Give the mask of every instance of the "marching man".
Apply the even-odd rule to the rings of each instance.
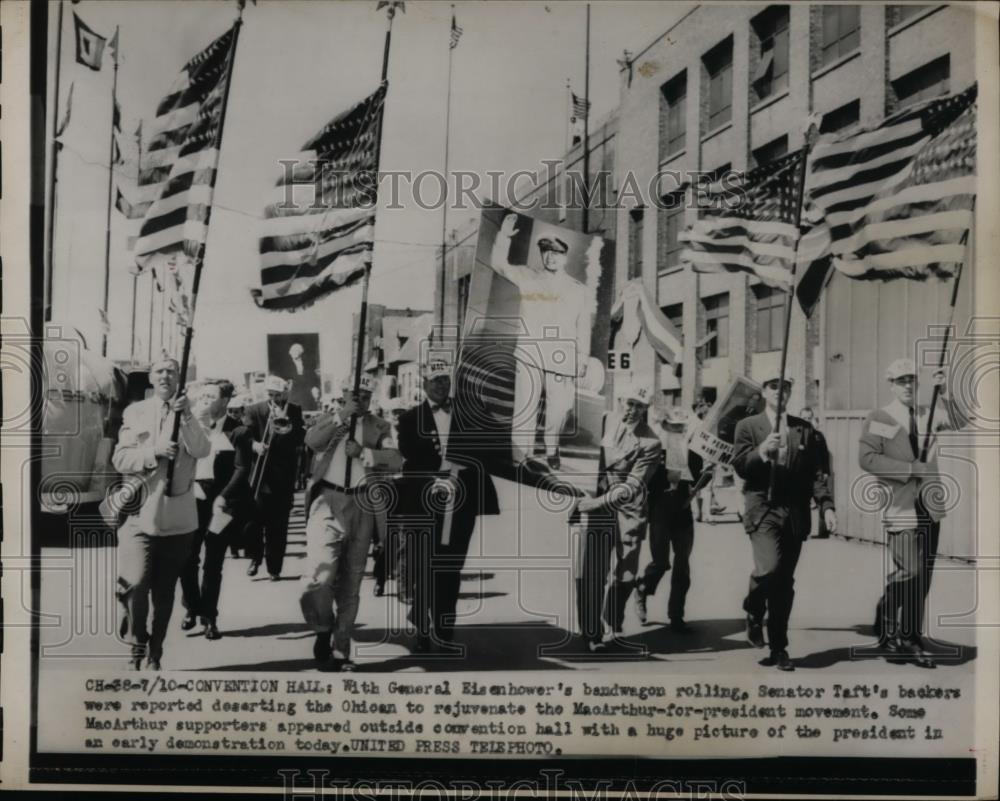
[[[387,500],[389,493],[376,491],[374,476],[393,473],[401,467],[400,455],[392,443],[391,424],[369,412],[373,391],[373,379],[363,374],[356,395],[351,380],[344,381],[344,402],[339,412],[326,413],[306,431],[305,444],[316,453],[311,484],[307,492],[307,566],[304,579],[307,583],[299,601],[303,615],[316,634],[313,652],[319,668],[353,672],[355,666],[351,659],[351,636],[358,610],[361,584],[375,528],[379,495]],[[356,414],[355,436],[349,440],[350,418]]]
[[[903,358],[890,363],[886,375],[895,399],[884,407],[870,413],[865,421],[859,443],[859,465],[874,476],[891,492],[891,500],[884,517],[888,551],[895,567],[887,577],[884,592],[877,605],[875,627],[886,656],[898,658],[926,668],[935,668],[932,656],[924,646],[922,638],[924,610],[933,572],[943,511],[936,507],[927,490],[939,468],[933,451],[926,462],[921,460],[921,449],[930,411],[917,403],[917,371],[913,360]],[[950,428],[946,408],[935,416],[935,432]],[[933,377],[936,384],[943,385],[946,377],[940,372]]]
[[[597,497],[580,499],[574,511],[592,514],[585,536],[582,573],[577,584],[577,605],[581,632],[593,653],[605,650],[622,630],[625,604],[636,585],[640,549],[648,521],[649,489],[660,466],[663,452],[660,439],[646,421],[652,390],[647,385],[631,384],[619,395],[621,413],[607,412],[601,444]],[[613,564],[608,565],[612,550],[614,554]]]

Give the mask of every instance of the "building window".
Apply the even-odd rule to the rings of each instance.
[[[819,133],[827,134],[843,131],[859,123],[860,109],[859,100],[854,100],[823,115]]]
[[[949,91],[950,75],[950,61],[949,56],[945,55],[891,82],[892,89],[896,102],[894,110],[916,104],[945,94]]]
[[[754,18],[751,24],[757,39],[759,56],[751,82],[758,99],[762,99],[785,90],[788,86],[789,52],[789,6],[772,6]]]
[[[469,292],[471,280],[471,274],[458,277],[457,284],[457,320],[459,333],[463,331],[469,298]]]
[[[729,293],[722,293],[714,296],[703,298],[703,303],[705,312],[706,330],[706,335],[715,334],[705,345],[705,358],[728,357],[729,329]]]
[[[685,71],[663,85],[661,90],[662,94],[663,122],[661,133],[661,160],[674,155],[685,149],[686,141],[686,98],[687,76]]]
[[[640,277],[642,273],[642,247],[644,220],[644,211],[641,207],[630,212],[629,230],[628,279]]]
[[[682,391],[679,389],[674,389],[670,390],[663,390],[662,393],[666,405],[670,407],[677,407],[681,405],[681,399]]]
[[[664,315],[678,332],[683,332],[683,303],[676,303],[663,306],[660,308]]]
[[[756,352],[767,352],[781,349],[784,335],[785,315],[787,299],[785,293],[767,286],[755,287],[756,303]]]
[[[909,4],[905,5],[895,5],[889,7],[891,26],[899,25],[906,21],[923,13],[933,6],[927,5],[914,5]]]
[[[703,60],[708,80],[708,104],[707,131],[711,131],[731,120],[732,108],[732,58],[733,46],[731,36],[704,56]]]
[[[756,166],[762,166],[772,162],[788,154],[788,136],[784,135],[754,150],[753,155]]]
[[[822,10],[821,49],[821,64],[826,65],[858,49],[860,41],[860,7],[856,5],[823,5]]]
[[[684,225],[684,208],[682,202],[672,202],[665,197],[663,206],[660,210],[661,229],[659,238],[661,254],[659,261],[659,272],[672,269],[680,265],[680,256],[683,246],[679,241]]]

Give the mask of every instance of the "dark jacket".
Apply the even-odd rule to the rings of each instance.
[[[398,481],[399,501],[396,507],[396,515],[419,517],[428,517],[431,513],[424,501],[425,490],[441,472],[441,445],[430,405],[426,400],[402,414],[399,420],[397,439],[398,449],[403,459],[402,476]],[[499,515],[498,498],[493,480],[483,466],[463,457],[449,456],[449,461],[461,465],[456,478],[460,486],[457,500],[456,515],[463,511],[467,515]]]
[[[767,414],[763,412],[739,421],[736,427],[732,465],[739,476],[744,479],[745,525],[748,532],[754,532],[768,513],[789,518],[794,532],[803,539],[808,537],[811,529],[810,499],[815,498],[821,514],[833,507],[827,472],[829,457],[824,440],[807,421],[788,415],[788,428],[782,432],[788,437],[788,464],[776,466],[774,501],[768,501],[771,464],[760,458],[759,447],[772,430]]]
[[[291,498],[294,492],[299,457],[298,452],[299,446],[303,443],[305,431],[301,409],[297,404],[287,403],[286,413],[292,429],[286,434],[275,434],[272,438],[260,494]],[[270,410],[269,403],[263,400],[250,406],[244,412],[244,423],[253,441],[263,442]]]

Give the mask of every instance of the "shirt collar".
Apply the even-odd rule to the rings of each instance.
[[[908,407],[896,398],[883,409],[900,424],[908,430],[911,411],[910,407]],[[912,411],[914,415],[919,418],[919,409],[915,408]]]

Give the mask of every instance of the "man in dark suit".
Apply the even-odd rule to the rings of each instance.
[[[452,434],[451,359],[449,355],[432,354],[424,370],[425,401],[403,413],[399,419],[397,447],[403,459],[402,474],[398,484],[398,501],[389,525],[405,538],[407,553],[405,560],[407,575],[400,578],[412,600],[410,619],[417,631],[417,652],[427,652],[433,643],[446,644],[453,640],[456,608],[460,585],[460,576],[478,515],[499,515],[497,493],[491,478],[480,465],[466,459],[449,456],[449,438]],[[454,409],[455,416],[460,418],[460,410]]]
[[[743,488],[745,504],[744,524],[753,548],[754,568],[743,607],[747,617],[747,638],[754,647],[764,647],[763,624],[766,612],[770,653],[760,664],[787,671],[795,669],[787,653],[787,629],[794,596],[794,573],[803,542],[810,534],[810,498],[814,498],[831,532],[836,530],[836,516],[825,469],[828,458],[823,440],[805,420],[785,414],[792,381],[774,375],[767,377],[763,384],[765,411],[739,421],[735,433],[733,467],[745,482]]]
[[[218,601],[221,588],[222,567],[230,535],[239,524],[235,513],[249,495],[248,477],[252,454],[245,427],[227,414],[227,407],[234,393],[234,385],[226,379],[207,384],[202,388],[195,405],[195,414],[209,438],[211,452],[197,462],[195,491],[198,516],[198,527],[193,538],[190,554],[180,576],[182,599],[186,612],[180,628],[187,630],[193,629],[200,615],[208,640],[220,639],[221,635],[217,627]],[[200,557],[204,545],[205,557],[201,586],[198,580]],[[224,526],[219,524],[228,518]]]
[[[245,411],[244,422],[252,438],[252,447],[258,459],[266,459],[257,487],[253,487],[256,518],[256,525],[252,527],[250,543],[247,550],[252,560],[247,572],[251,577],[256,575],[264,558],[270,579],[276,582],[280,578],[287,542],[287,528],[294,495],[299,448],[304,439],[304,426],[301,408],[287,400],[287,383],[273,374],[264,381],[268,399],[249,406]],[[269,417],[271,421],[271,430],[266,441]],[[258,467],[252,472],[256,474],[262,469]]]
[[[288,397],[290,401],[300,407],[302,411],[314,411],[318,409],[318,401],[320,382],[314,359],[308,358],[305,349],[302,344],[297,342],[290,345],[288,362],[282,376],[288,383]]]

